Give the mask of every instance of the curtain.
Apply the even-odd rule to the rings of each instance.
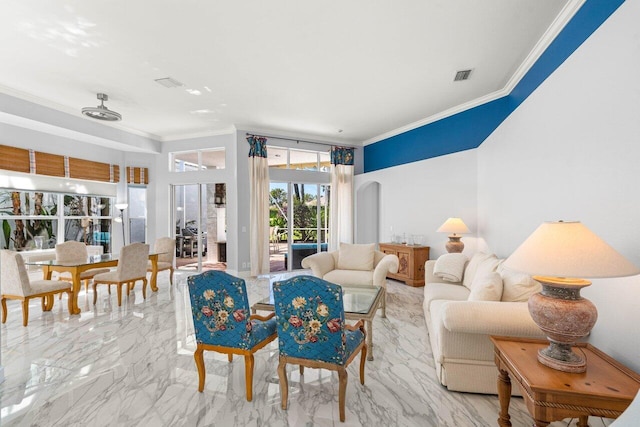
[[[250,251],[251,275],[256,276],[269,273],[270,269],[269,252],[269,229],[268,225],[269,213],[269,173],[266,144],[267,139],[263,137],[254,136],[250,136],[246,139],[250,145],[249,156],[250,210]]]
[[[341,242],[346,243],[353,243],[353,198],[354,160],[354,152],[353,148],[338,147],[333,146],[331,150],[331,172],[330,207],[330,224],[329,251],[338,250]]]

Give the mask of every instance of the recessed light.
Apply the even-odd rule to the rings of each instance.
[[[201,93],[199,90],[195,89],[184,89],[190,94],[198,96],[202,94]]]

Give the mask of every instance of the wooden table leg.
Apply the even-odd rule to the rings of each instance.
[[[373,354],[372,333],[373,328],[372,327],[372,321],[370,320],[366,320],[365,322],[366,328],[367,338],[366,336],[368,350],[367,348],[367,360],[372,361],[370,360],[374,360]]]
[[[69,297],[72,298],[73,312],[72,314],[80,314],[81,310],[78,305],[78,295],[81,287],[80,272],[75,270],[72,274],[73,280],[72,291]]]
[[[511,383],[509,375],[506,370],[499,369],[498,381],[497,382],[499,402],[500,402],[500,412],[499,416],[498,421],[499,426],[504,427],[511,427],[512,425],[510,421],[509,408],[511,393]]]
[[[583,416],[579,416],[577,427],[588,427],[588,415],[581,415]]]
[[[151,288],[154,292],[158,292],[157,282],[158,266],[157,261],[158,263],[158,255],[150,257],[150,260],[152,264],[152,270],[150,279],[149,283]]]

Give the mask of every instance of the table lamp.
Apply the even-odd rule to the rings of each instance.
[[[449,218],[438,228],[437,232],[449,233],[449,240],[446,245],[447,252],[452,253],[459,253],[463,251],[464,247],[464,243],[460,241],[461,237],[459,234],[465,234],[471,232],[468,228],[460,218]]]
[[[597,321],[597,310],[594,304],[580,295],[580,291],[583,287],[590,286],[591,282],[582,278],[624,277],[639,274],[640,270],[581,223],[559,221],[543,223],[524,241],[504,263],[504,267],[533,275],[533,279],[542,284],[542,291],[530,297],[528,301],[529,312],[534,321],[548,337],[551,345],[538,351],[538,361],[551,368],[565,372],[578,373],[586,371],[586,362],[583,356],[573,351],[572,347],[579,338],[587,336]]]

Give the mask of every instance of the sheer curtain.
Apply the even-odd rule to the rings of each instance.
[[[254,136],[250,136],[246,138],[250,145],[249,158],[250,202],[250,251],[251,273],[252,276],[269,273],[270,269],[269,254],[269,229],[268,225],[269,211],[269,171],[266,145],[267,139],[263,137]]]
[[[346,243],[353,243],[353,197],[354,161],[353,148],[338,147],[333,146],[331,150],[331,163],[330,222],[329,251],[338,250],[341,242]]]

